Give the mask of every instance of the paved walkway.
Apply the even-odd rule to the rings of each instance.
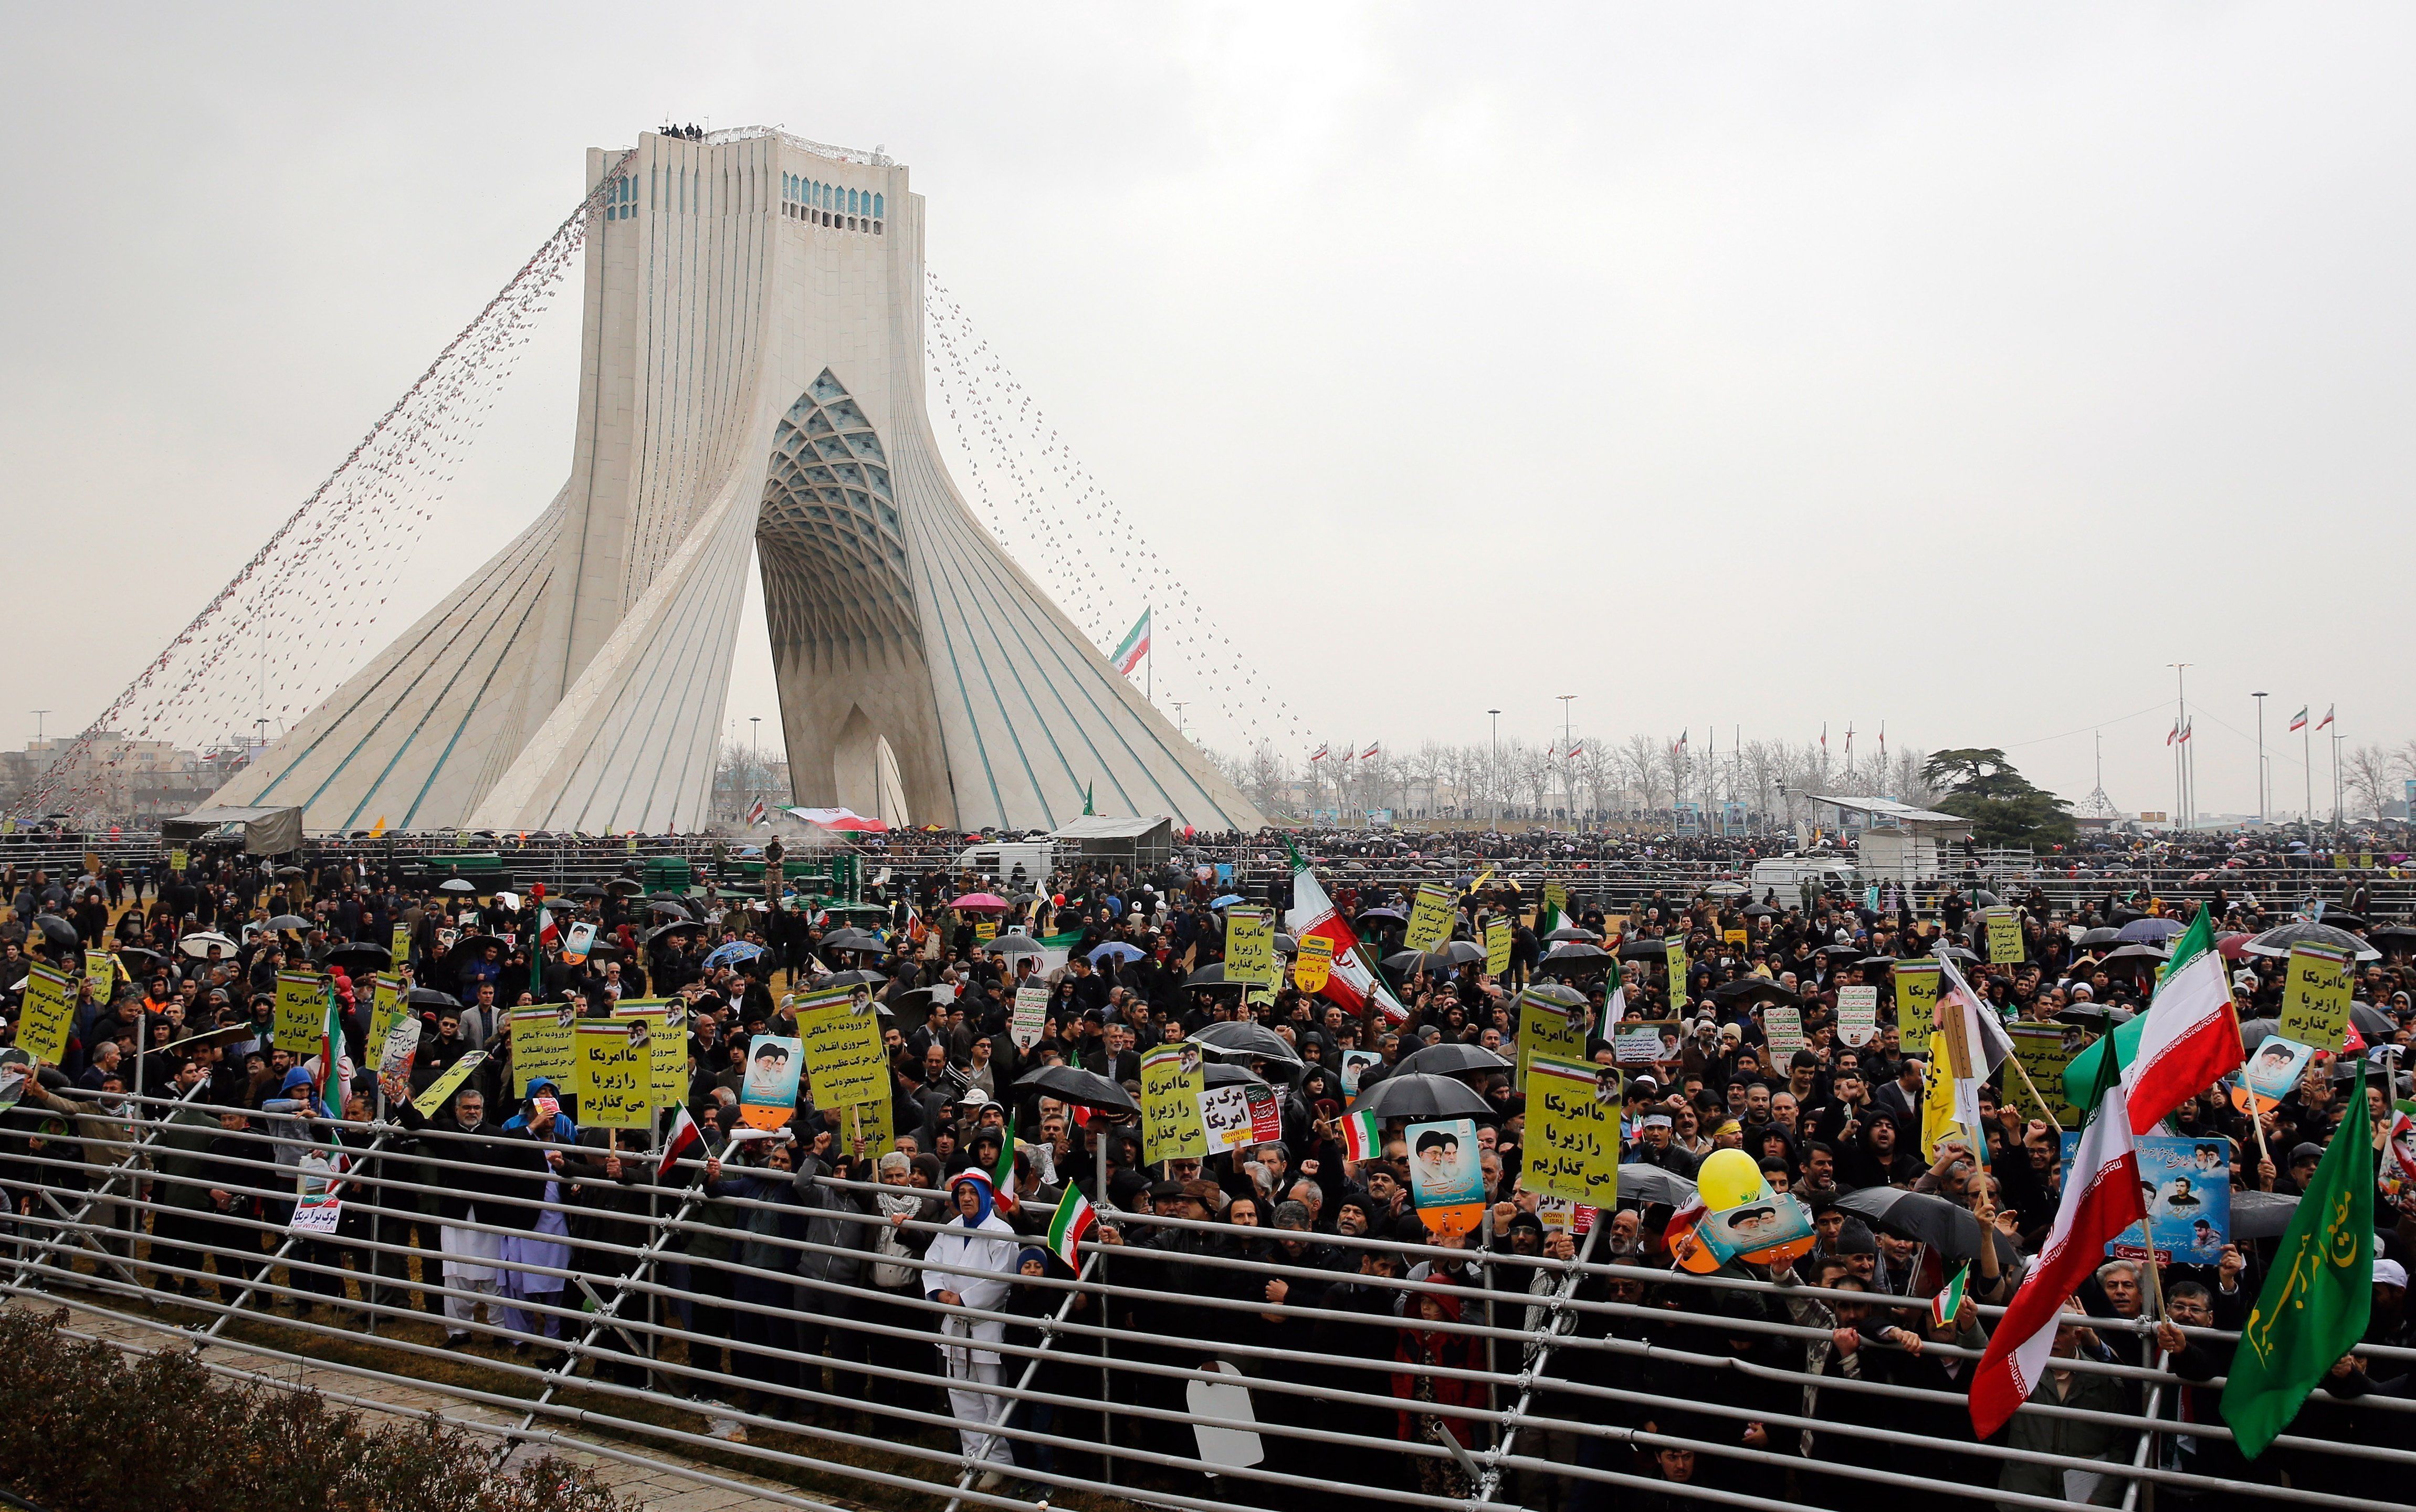
[[[572,1462],[651,1512],[783,1512],[804,1504],[827,1504],[826,1499],[808,1498],[775,1482],[738,1471],[701,1465],[664,1446],[612,1440],[578,1427],[540,1420],[537,1427],[551,1429],[557,1442],[522,1444],[513,1452],[515,1460],[551,1453]],[[461,1424],[516,1427],[522,1414],[399,1382],[262,1359],[229,1349],[219,1358],[224,1365],[251,1371],[295,1389],[317,1389],[340,1407],[417,1415],[432,1412]],[[8,1299],[0,1305],[51,1311],[66,1306],[68,1329],[149,1349],[179,1347],[191,1336],[91,1314],[68,1301]],[[617,1453],[640,1455],[651,1463],[639,1464],[580,1446],[609,1444]]]

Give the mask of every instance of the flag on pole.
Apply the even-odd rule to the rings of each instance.
[[[765,801],[759,796],[747,812],[744,823],[750,827],[763,822],[767,811]]]
[[[1003,1141],[1000,1154],[991,1172],[994,1209],[1003,1215],[1012,1215],[1017,1211],[1015,1157],[1017,1153],[1016,1120],[1012,1114]]]
[[[1080,1189],[1069,1183],[1050,1221],[1047,1240],[1048,1247],[1071,1270],[1080,1273],[1077,1247],[1097,1224],[1097,1212]]]
[[[1582,756],[1584,748],[1584,744],[1581,739],[1573,744],[1565,755],[1565,759],[1573,761]]]
[[[1977,1096],[1981,1085],[2013,1052],[2013,1045],[1997,1013],[1981,1000],[1946,953],[1940,951],[1940,996],[1937,1014],[1940,1031],[1932,1039],[1946,1051],[1946,1066],[1932,1066],[1933,1073],[1943,1071],[1952,1081],[1950,1117],[1975,1140],[1981,1137],[1982,1121]]]
[[[2180,737],[2180,721],[2178,717],[2168,729],[2167,743],[2167,747],[2171,747],[2177,743]]]
[[[1371,1112],[1354,1111],[1344,1115],[1340,1124],[1340,1132],[1346,1158],[1354,1161],[1363,1161],[1382,1157],[1381,1131],[1377,1120]]]
[[[1931,1299],[1931,1312],[1934,1327],[1944,1328],[1959,1311],[1966,1297],[1971,1263],[1967,1262],[1966,1265],[1951,1278],[1943,1289]]]
[[[2066,1097],[2085,1111],[2093,1107],[2101,1063],[2110,1051],[2128,1064],[2122,1077],[2134,1133],[2144,1133],[2196,1095],[2239,1067],[2245,1059],[2222,957],[2215,948],[2210,913],[2202,908],[2188,929],[2176,938],[2148,1008],[2075,1057],[2065,1070]]]
[[[2328,706],[2327,713],[2316,727],[2318,732],[2334,722],[2336,704]]]
[[[1380,743],[1371,743],[1361,754],[1361,760],[1374,760],[1380,753]]]
[[[2343,1121],[2291,1218],[2233,1356],[2220,1407],[2242,1454],[2254,1459],[2286,1429],[2333,1365],[2360,1340],[2371,1319],[2374,1262],[2373,1202],[2376,1183],[2365,1090],[2366,1062],[2359,1058],[2357,1083]]]
[[[336,1098],[342,1078],[338,1065],[344,1046],[338,996],[331,979],[325,991],[325,1002],[320,1036],[321,1041],[318,1068],[314,1078],[314,1099],[323,1116],[331,1119],[341,1119],[341,1110]],[[329,1130],[328,1138],[333,1142],[334,1134]]]
[[[1328,754],[1328,745],[1322,744],[1309,756],[1309,761],[1313,764],[1326,759]]]
[[[702,1139],[701,1129],[687,1107],[683,1105],[677,1109],[674,1120],[656,1164],[656,1175],[657,1182],[665,1180],[677,1161],[701,1146]]]
[[[1380,974],[1374,960],[1347,920],[1341,916],[1299,850],[1286,839],[1293,869],[1293,902],[1285,916],[1287,931],[1298,940],[1313,937],[1327,939],[1332,945],[1332,964],[1326,982],[1319,994],[1355,1014],[1372,1000],[1390,1023],[1405,1022],[1410,1013]]]
[[[2179,739],[2183,743],[2187,743],[2192,737],[2194,731],[2194,718],[2183,723]]]
[[[1082,812],[1084,816],[1093,816],[1095,812],[1094,804],[1095,781],[1086,784],[1084,791],[1084,801]]]
[[[1149,654],[1151,643],[1151,610],[1146,606],[1142,614],[1117,648],[1112,659],[1117,671],[1127,675]]]
[[[2059,1209],[2048,1237],[1995,1330],[1971,1382],[1969,1405],[1976,1435],[1985,1440],[2001,1429],[2028,1399],[2048,1363],[2064,1304],[2103,1261],[2106,1245],[2145,1216],[2130,1117],[2124,1101],[2118,1056],[2102,1062],[2094,1106],[2066,1175]]]

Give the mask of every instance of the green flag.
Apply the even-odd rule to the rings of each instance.
[[[2344,1118],[2283,1236],[2261,1293],[2242,1329],[2222,1399],[2222,1413],[2244,1456],[2254,1459],[2286,1429],[2333,1365],[2360,1339],[2370,1319],[2374,1263],[2373,1198],[2376,1181],[2365,1087],[2365,1063],[2360,1059],[2358,1081]]]
[[[2147,1025],[2148,1011],[2142,1011],[2116,1028],[2110,1036],[2103,1036],[2068,1061],[2064,1073],[2065,1098],[2084,1115],[2093,1111],[2099,1092],[2098,1069],[2109,1037],[2119,1041],[2122,1061],[2136,1061]],[[2192,923],[2174,941],[2170,958],[2158,969],[2158,989],[2182,967],[2200,955],[2214,948],[2211,910],[2201,906]]]

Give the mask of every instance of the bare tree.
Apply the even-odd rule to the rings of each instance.
[[[2393,794],[2396,763],[2392,751],[2372,743],[2344,749],[2341,771],[2347,802],[2360,814],[2378,816]]]

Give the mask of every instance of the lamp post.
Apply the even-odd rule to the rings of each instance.
[[[1488,790],[1491,796],[1489,828],[1498,829],[1500,814],[1500,781],[1498,720],[1501,711],[1497,708],[1487,711],[1492,718],[1491,764],[1488,773]]]
[[[1573,779],[1574,773],[1570,759],[1573,731],[1570,704],[1578,695],[1556,695],[1563,706],[1563,739],[1561,751],[1563,769],[1564,797],[1570,821],[1574,828],[1576,817]]]
[[[2257,702],[2258,806],[2258,817],[2260,827],[2269,823],[2269,800],[2264,725],[2264,701],[2269,695],[2264,691],[2257,691],[2251,695]]]
[[[749,717],[750,728],[750,747],[749,781],[756,789],[760,797],[763,780],[760,758],[760,727],[763,717]]]

